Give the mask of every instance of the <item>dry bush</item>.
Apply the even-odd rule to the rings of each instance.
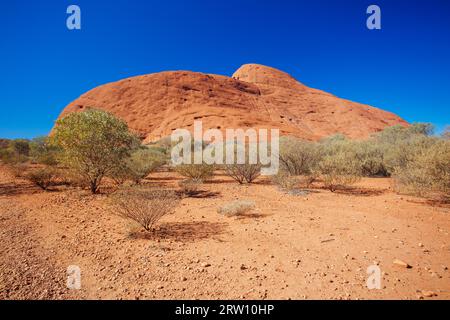
[[[450,140],[450,126],[447,126],[444,130],[442,134],[442,138],[446,140]]]
[[[175,171],[181,175],[189,179],[197,180],[201,180],[204,181],[209,179],[213,176],[215,168],[213,165],[209,165],[204,163],[205,164],[185,164],[179,165],[175,167]]]
[[[406,192],[422,196],[431,196],[438,195],[445,198],[450,198],[450,141],[446,140],[439,140],[428,137],[430,145],[426,144],[421,141],[415,145],[409,145],[411,149],[409,152],[411,153],[404,165],[395,167],[393,176],[399,188],[399,191]]]
[[[29,165],[26,163],[18,163],[16,164],[8,165],[7,167],[9,172],[16,178],[22,178],[26,177],[26,174],[29,168]]]
[[[385,151],[382,145],[376,141],[372,140],[367,141],[359,142],[354,142],[353,146],[355,150],[355,155],[361,166],[361,175],[372,177],[377,176],[389,176],[384,157],[385,155]]]
[[[60,182],[65,185],[68,186],[76,188],[85,188],[89,186],[89,182],[84,176],[73,170],[65,168],[61,168],[59,169],[58,170],[58,177]]]
[[[251,183],[259,177],[261,173],[261,165],[257,164],[234,164],[230,165],[224,165],[225,173],[236,181],[240,184],[247,183]]]
[[[335,192],[338,188],[342,187],[346,187],[357,182],[360,178],[360,166],[352,154],[338,153],[333,155],[325,157],[320,163],[318,168],[325,187],[331,191],[331,192]]]
[[[218,208],[218,213],[227,216],[235,216],[242,215],[252,210],[256,207],[255,203],[253,201],[243,200],[237,200],[226,204]]]
[[[313,174],[317,167],[317,165],[322,157],[322,151],[319,144],[305,141],[290,137],[285,137],[280,139],[280,162],[281,168],[292,176],[309,176]]]
[[[147,231],[151,231],[159,220],[164,216],[173,212],[179,202],[179,198],[174,191],[168,190],[144,188],[142,187],[132,187],[128,188],[120,189],[111,196],[114,212],[125,218],[133,220],[140,225]]]
[[[189,179],[179,182],[179,187],[180,187],[183,194],[187,196],[192,196],[198,193],[200,187],[203,182],[202,180],[196,179]]]
[[[47,167],[45,168],[41,168],[32,170],[26,174],[26,178],[31,182],[37,186],[44,190],[46,190],[55,183],[55,180],[57,176],[55,170],[52,168]]]
[[[336,135],[322,141],[321,144],[322,151],[324,156],[318,164],[317,173],[321,177],[326,188],[333,192],[342,187],[346,187],[356,182],[361,178],[362,172],[362,165],[358,158],[354,142],[347,139],[341,135]]]
[[[279,171],[279,173],[278,174],[271,177],[271,181],[282,189],[287,191],[291,191],[297,189],[299,185],[299,178],[300,177],[291,175],[287,172],[283,171]]]

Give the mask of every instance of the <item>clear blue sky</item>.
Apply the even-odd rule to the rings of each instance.
[[[0,137],[13,138],[23,137],[27,138],[47,134],[61,110],[70,102],[86,91],[105,83],[136,75],[168,70],[189,70],[228,75],[244,63],[259,63],[282,69],[309,86],[325,90],[344,98],[372,105],[394,112],[410,122],[432,122],[440,129],[450,122],[450,1],[446,0],[313,0],[306,1],[260,0],[186,0],[182,1],[122,0],[53,0],[2,1],[0,8],[0,109]],[[66,27],[66,8],[72,4],[80,5],[82,12],[82,31],[69,31]],[[382,12],[382,31],[371,31],[366,28],[366,8],[371,4],[380,5]]]

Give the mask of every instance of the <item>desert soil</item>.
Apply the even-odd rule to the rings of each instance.
[[[79,189],[60,189],[44,192],[22,180],[13,178],[4,168],[0,166],[0,299],[450,299],[450,206],[393,193],[390,179],[365,179],[353,189],[336,193],[314,188],[308,195],[289,195],[262,179],[256,185],[240,186],[221,175],[202,187],[202,193],[195,197],[183,199],[175,213],[163,218],[155,234],[136,233],[136,228],[129,222],[115,215],[109,208],[106,194],[93,196]],[[258,208],[243,217],[227,218],[216,213],[219,206],[235,199],[253,200]],[[81,290],[69,290],[66,286],[66,271],[69,264],[81,267]],[[378,264],[382,272],[381,290],[368,290],[367,285],[367,267]],[[173,174],[164,172],[152,175],[148,183],[175,187],[180,178]],[[392,263],[396,259],[409,263],[410,269]]]

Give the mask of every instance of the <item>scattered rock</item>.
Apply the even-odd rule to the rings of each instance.
[[[401,260],[397,259],[396,258],[393,262],[394,265],[409,269],[413,267],[412,266],[405,262]]]
[[[423,291],[425,290],[421,291],[422,295],[425,297],[433,297],[438,295],[435,292],[431,291]]]

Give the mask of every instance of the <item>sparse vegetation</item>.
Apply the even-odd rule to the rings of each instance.
[[[39,137],[34,139],[30,143],[30,156],[31,160],[35,163],[41,164],[49,166],[53,166],[57,165],[58,148],[50,143],[50,139],[47,137]]]
[[[299,183],[299,178],[298,176],[294,176],[285,171],[280,171],[278,174],[271,177],[271,181],[282,189],[286,191],[290,191],[294,190],[298,187]]]
[[[442,138],[448,140],[450,140],[450,126],[447,126],[444,130],[442,134]]]
[[[147,231],[152,231],[156,223],[164,216],[173,212],[179,202],[179,198],[174,191],[170,190],[143,188],[145,187],[136,186],[134,187],[124,188],[117,191],[111,196],[114,212],[125,218],[133,220],[140,225]]]
[[[44,190],[47,190],[54,182],[55,184],[55,178],[58,176],[53,168],[46,167],[44,168],[33,169],[25,175],[26,178],[34,184]]]
[[[237,200],[226,204],[218,208],[218,213],[229,217],[242,215],[252,210],[256,207],[255,203],[253,201],[243,200]]]
[[[88,182],[91,192],[95,194],[99,191],[99,187],[104,177],[109,175],[122,165],[139,144],[138,138],[129,132],[128,128],[125,122],[104,111],[90,109],[83,112],[73,113],[57,121],[52,138],[52,144],[60,148],[62,152],[60,153],[59,160],[68,167],[84,177],[84,180]]]
[[[191,179],[199,181],[205,181],[211,178],[214,174],[215,166],[213,165],[209,165],[204,163],[202,164],[183,164],[175,167],[175,171],[181,175],[189,179]]]
[[[248,183],[252,183],[260,176],[261,172],[261,165],[257,164],[234,164],[230,165],[225,165],[225,170],[226,174],[232,178],[240,184]]]
[[[433,139],[424,143],[421,139],[407,145],[410,147],[408,155],[404,156],[402,155],[398,165],[393,168],[393,176],[400,191],[417,194],[421,196],[430,196],[437,195],[444,198],[450,198],[450,141],[446,140],[439,140]]]
[[[15,165],[29,161],[30,148],[29,141],[22,139],[17,139],[15,140],[2,140],[2,143],[0,147],[0,160],[4,163],[8,165]]]
[[[200,186],[203,182],[202,180],[196,179],[188,179],[179,182],[179,186],[181,189],[182,193],[186,196],[192,196],[198,193]]]
[[[140,184],[142,180],[146,178],[151,173],[166,163],[165,155],[158,150],[148,147],[142,147],[131,154],[131,156],[115,167],[111,172],[110,176],[118,185],[122,185],[125,181],[130,180],[136,184]]]
[[[358,181],[362,174],[361,164],[356,155],[356,151],[353,143],[341,135],[337,135],[324,140],[321,142],[321,146],[323,154],[324,155],[318,165],[317,172],[323,181],[325,187],[334,193],[339,188],[344,188]]]
[[[322,155],[321,149],[320,149],[318,144],[290,137],[285,137],[280,139],[280,164],[282,169],[293,176],[309,176],[313,174]]]

